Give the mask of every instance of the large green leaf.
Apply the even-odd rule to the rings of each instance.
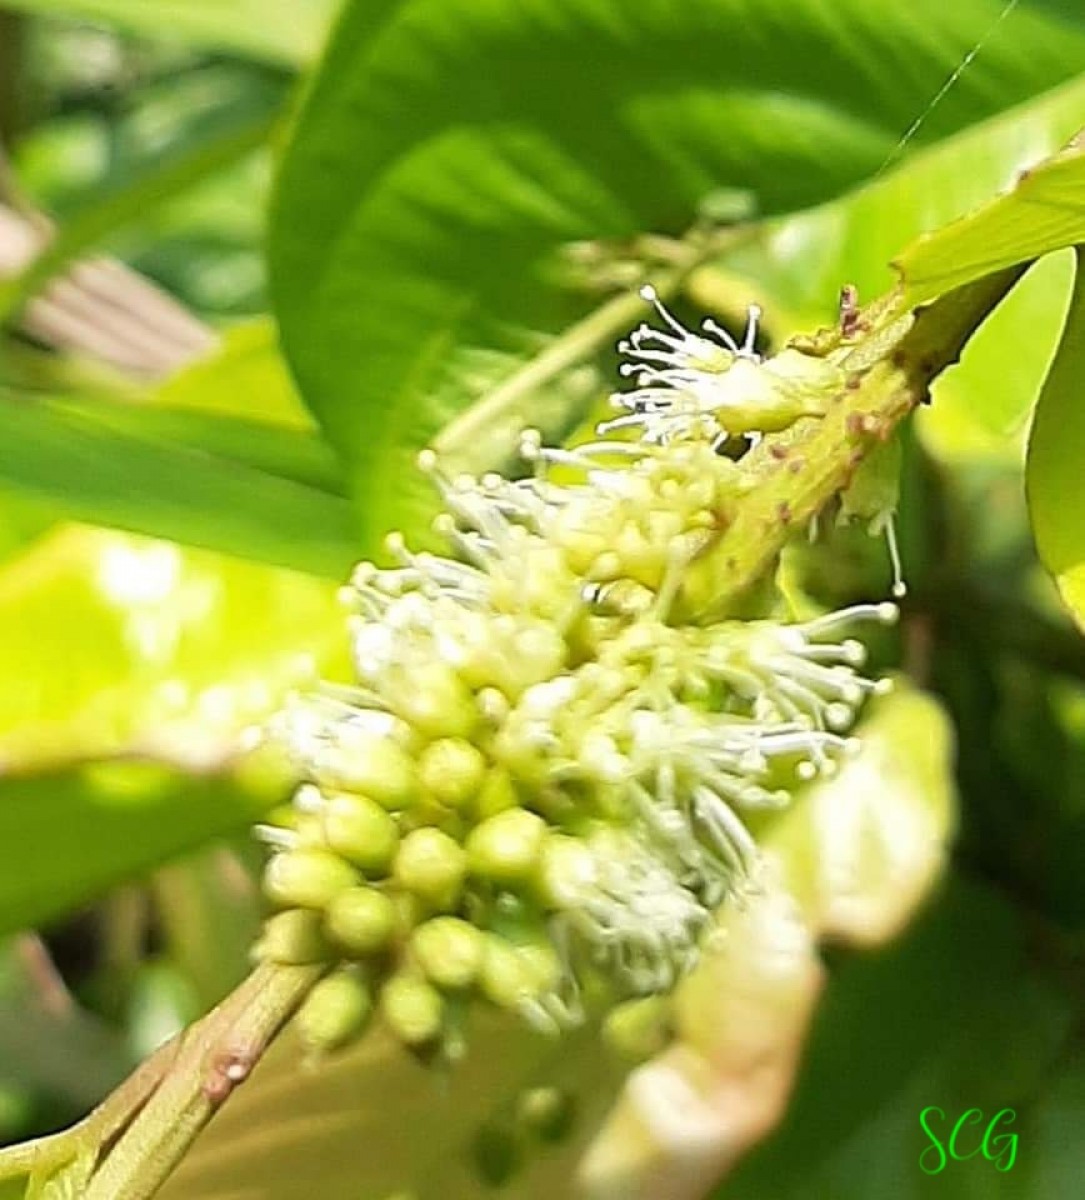
[[[125,756],[145,756],[198,771],[212,769],[236,757],[240,732],[272,711],[285,690],[314,680],[319,662],[345,639],[333,585],[304,576],[110,531],[68,525],[43,538],[0,572],[0,680],[0,762],[6,775],[44,769],[67,761]]]
[[[126,410],[0,395],[0,478],[30,498],[50,502],[60,514],[341,579],[356,556],[352,514],[348,502],[324,489],[332,470],[317,445],[303,434],[295,453],[289,433],[280,437],[273,427],[255,432],[246,454],[243,424],[194,415],[181,421],[153,411],[143,423]],[[297,480],[317,476],[321,487]],[[232,449],[237,457],[224,457],[221,451]],[[271,474],[268,464],[287,474]]]
[[[1031,519],[1040,557],[1054,578],[1065,602],[1080,623],[1085,625],[1085,483],[1081,470],[1085,459],[1085,274],[1081,269],[1081,253],[1079,249],[1074,293],[1059,347],[1049,372],[1038,404],[1030,436],[1026,480]]]
[[[195,775],[152,763],[102,763],[19,778],[0,778],[0,934],[46,923],[97,897],[113,885],[136,878],[161,863],[221,835],[243,831],[283,797],[283,781],[250,783],[244,776],[243,758],[212,775]]]
[[[558,250],[569,241],[684,231],[719,188],[741,189],[753,216],[782,213],[828,199],[877,170],[950,71],[991,27],[1003,6],[994,0],[885,6],[852,0],[828,6],[816,1],[710,0],[680,8],[661,0],[634,6],[611,0],[575,5],[553,0],[415,0],[378,16],[366,0],[356,0],[346,10],[286,155],[273,217],[273,283],[287,351],[309,404],[350,464],[369,539],[394,524],[415,525],[433,510],[428,491],[413,470],[413,454],[461,411],[496,386],[512,393],[516,416],[529,422],[560,375],[620,332],[624,313],[556,343],[550,340],[591,308],[592,299],[563,285]],[[1085,68],[1085,25],[1027,1],[997,28],[974,63],[922,125],[914,144],[930,142],[1047,89]]]
[[[160,38],[182,39],[196,46],[221,49],[282,65],[298,66],[314,58],[339,0],[153,0],[27,0],[4,0],[0,7],[36,14],[49,14],[116,25],[129,32]]]
[[[307,577],[108,531],[74,527],[58,528],[4,567],[0,585],[0,931],[40,921],[213,836],[244,827],[281,795],[282,776],[261,771],[246,750],[246,731],[267,719],[292,687],[311,685],[321,667],[334,674],[346,647],[333,586]]]

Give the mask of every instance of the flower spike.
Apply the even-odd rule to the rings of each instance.
[[[534,429],[520,437],[526,478],[451,476],[430,449],[418,457],[445,505],[433,527],[448,551],[413,551],[399,533],[387,538],[390,567],[360,564],[346,589],[356,682],[326,686],[289,704],[272,730],[304,777],[290,810],[257,831],[271,849],[264,887],[275,908],[257,952],[274,961],[327,962],[334,968],[298,1026],[315,1051],[332,1050],[376,1018],[414,1051],[461,1052],[455,1017],[469,995],[514,1010],[539,1027],[556,1029],[582,1019],[585,996],[605,990],[614,1000],[668,993],[695,962],[718,905],[755,883],[760,855],[750,816],[784,806],[807,780],[830,772],[857,744],[850,732],[865,699],[889,686],[862,674],[866,651],[850,631],[862,622],[895,620],[893,604],[858,605],[796,624],[768,618],[693,624],[677,603],[686,569],[726,526],[751,484],[745,465],[717,452],[721,439],[760,435],[822,411],[841,381],[833,365],[789,350],[764,360],[756,348],[761,311],[753,305],[740,342],[711,320],[688,330],[647,286],[642,289],[661,326],[640,325],[620,345],[634,389],[613,398],[622,415],[599,426],[597,439],[569,448],[548,446]]]

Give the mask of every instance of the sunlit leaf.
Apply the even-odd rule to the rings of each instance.
[[[202,771],[234,757],[240,732],[269,713],[286,690],[311,681],[330,651],[342,653],[343,629],[333,586],[300,575],[102,530],[66,525],[10,563],[0,575],[0,647],[5,685],[0,691],[0,762],[4,771],[25,773],[74,760],[136,754]]]
[[[298,478],[317,479],[325,486],[333,472],[317,444],[306,438],[295,448],[290,435],[257,428],[245,451],[246,429],[241,422],[208,418],[170,421],[168,414],[155,413],[142,422],[122,410],[0,395],[0,478],[26,497],[52,505],[57,514],[187,543],[334,578],[342,578],[356,556],[351,508],[345,500]],[[284,475],[272,474],[266,466],[287,470]],[[222,456],[223,449],[241,457]]]
[[[68,525],[47,536],[0,572],[0,677],[0,845],[10,857],[0,868],[0,929],[14,929],[55,916],[106,887],[220,834],[243,829],[280,797],[286,781],[257,769],[245,754],[245,730],[266,720],[292,687],[310,685],[321,667],[333,673],[343,652],[341,619],[332,586],[303,576],[112,532]],[[42,848],[27,856],[26,845]]]
[[[1085,512],[1081,506],[1082,464],[1085,460],[1085,276],[1080,269],[1080,250],[1074,293],[1061,340],[1038,402],[1030,437],[1027,468],[1027,488],[1031,520],[1040,557],[1058,585],[1063,599],[1080,624],[1085,625]]]
[[[904,285],[903,303],[912,307],[994,271],[1085,241],[1085,136],[1075,138],[1065,150],[1030,169],[1024,170],[1010,191],[960,221],[918,240],[897,258]]]

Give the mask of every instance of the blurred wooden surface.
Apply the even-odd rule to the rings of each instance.
[[[15,327],[38,342],[59,352],[94,359],[124,372],[146,378],[162,378],[211,351],[218,342],[215,332],[152,282],[114,259],[99,257],[77,261],[63,273],[48,280],[17,316]],[[0,279],[15,277],[28,267],[51,237],[49,222],[0,202]]]

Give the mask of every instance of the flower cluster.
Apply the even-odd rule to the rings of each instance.
[[[824,407],[836,384],[829,365],[760,359],[754,349],[756,312],[741,345],[707,324],[714,341],[684,329],[651,295],[667,329],[640,328],[624,344],[638,388],[620,399],[629,414],[609,426],[639,430],[638,442],[607,438],[571,449],[546,448],[532,431],[523,436],[526,478],[448,478],[428,450],[419,461],[442,494],[448,556],[411,552],[398,535],[387,542],[395,567],[359,566],[348,589],[357,684],[297,699],[277,727],[306,778],[289,812],[263,831],[273,848],[264,887],[277,912],[268,920],[258,953],[272,961],[334,963],[298,1017],[303,1033],[316,1048],[338,1045],[361,1029],[373,1008],[404,1044],[454,1051],[466,998],[476,994],[547,1029],[577,1021],[597,993],[613,1000],[668,992],[693,962],[715,907],[750,876],[758,854],[747,815],[783,805],[800,782],[827,771],[854,746],[847,732],[865,696],[883,686],[862,676],[863,646],[842,633],[855,622],[893,620],[892,604],[861,605],[799,624],[771,620],[688,623],[677,619],[675,601],[687,565],[718,538],[748,486],[741,463],[717,452],[722,436],[767,432]]]

